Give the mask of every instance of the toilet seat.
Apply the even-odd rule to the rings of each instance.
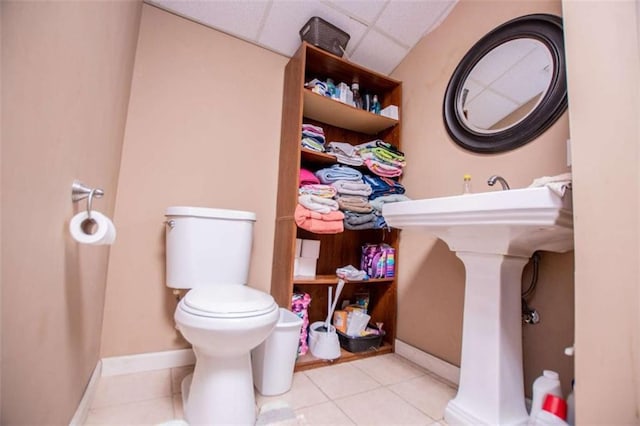
[[[191,289],[179,303],[179,308],[190,314],[204,317],[217,318],[238,318],[255,317],[269,313],[278,308],[272,296],[261,291],[243,285],[233,284],[224,285],[218,284],[214,286]]]

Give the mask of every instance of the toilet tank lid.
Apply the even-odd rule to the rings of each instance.
[[[198,207],[184,206],[171,206],[166,209],[165,216],[169,217],[172,216],[186,216],[212,218],[243,220],[247,220],[256,221],[256,215],[254,212],[235,210]]]

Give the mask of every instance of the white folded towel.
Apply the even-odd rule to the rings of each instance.
[[[554,176],[545,176],[538,178],[534,179],[532,183],[529,187],[531,188],[536,187],[541,187],[546,186],[559,196],[563,196],[566,190],[572,188],[572,172],[566,173]]]
[[[303,194],[298,197],[299,204],[308,209],[319,213],[324,214],[328,213],[332,211],[337,211],[339,207],[338,202],[332,199],[318,196],[310,194]]]

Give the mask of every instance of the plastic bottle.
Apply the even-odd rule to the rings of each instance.
[[[372,101],[370,109],[370,112],[377,114],[380,114],[381,108],[380,102],[379,101],[377,95],[374,95]]]
[[[533,391],[530,415],[530,420],[535,420],[536,416],[542,409],[545,398],[548,393],[556,396],[562,398],[561,386],[560,385],[559,375],[557,372],[549,370],[544,370],[542,375],[535,380],[533,384]]]
[[[573,379],[572,381],[572,389],[568,396],[567,397],[567,423],[572,426],[576,425],[575,424],[575,400],[574,391],[575,383]]]
[[[566,426],[569,424],[566,422],[567,412],[567,403],[561,398],[555,395],[547,394],[542,408],[536,415],[532,423],[533,426]]]
[[[362,109],[363,107],[363,101],[360,92],[358,83],[354,82],[352,85],[353,99],[353,103],[355,108]]]
[[[335,85],[333,80],[331,78],[327,78],[326,82],[327,88],[326,96],[333,98],[337,98],[337,89]]]
[[[463,177],[463,184],[462,193],[463,195],[470,194],[472,193],[471,182],[471,175],[467,174],[466,173]]]

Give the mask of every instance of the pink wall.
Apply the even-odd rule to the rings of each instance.
[[[107,195],[94,203],[97,209],[108,215],[113,214],[121,152],[141,7],[138,1],[98,2],[19,2],[3,1],[1,5],[2,23],[2,381],[2,424],[64,424],[70,421],[98,360],[109,247],[78,245],[66,231],[70,218],[85,206],[71,204],[71,183],[76,178],[103,188]]]
[[[114,217],[118,227],[118,242],[111,250],[102,341],[102,357],[167,350],[189,346],[174,328],[173,315],[177,302],[165,284],[164,227],[164,211],[168,206],[182,205],[249,210],[257,213],[249,285],[269,292],[273,243],[283,77],[286,58],[148,5],[144,5],[118,187],[118,195]]]
[[[461,149],[447,136],[442,117],[442,104],[446,86],[457,64],[474,43],[490,30],[512,18],[531,13],[545,12],[561,16],[561,1],[483,1],[461,0],[440,26],[418,43],[391,76],[403,81],[403,150],[407,153],[408,167],[403,181],[411,198],[423,198],[461,194],[463,174],[471,173],[474,192],[496,190],[486,185],[486,179],[493,174],[504,175],[513,189],[528,186],[534,178],[566,172],[566,141],[569,135],[567,114],[536,140],[516,150],[499,154],[477,154]],[[399,262],[399,290],[398,339],[458,366],[460,359],[465,270],[462,263],[443,242],[418,231],[404,230],[401,237],[401,258]],[[537,293],[530,304],[541,313],[542,321],[539,325],[524,327],[525,381],[528,393],[532,380],[545,368],[560,371],[566,391],[573,376],[573,360],[563,355],[563,348],[573,343],[573,252],[565,254],[543,253]]]

